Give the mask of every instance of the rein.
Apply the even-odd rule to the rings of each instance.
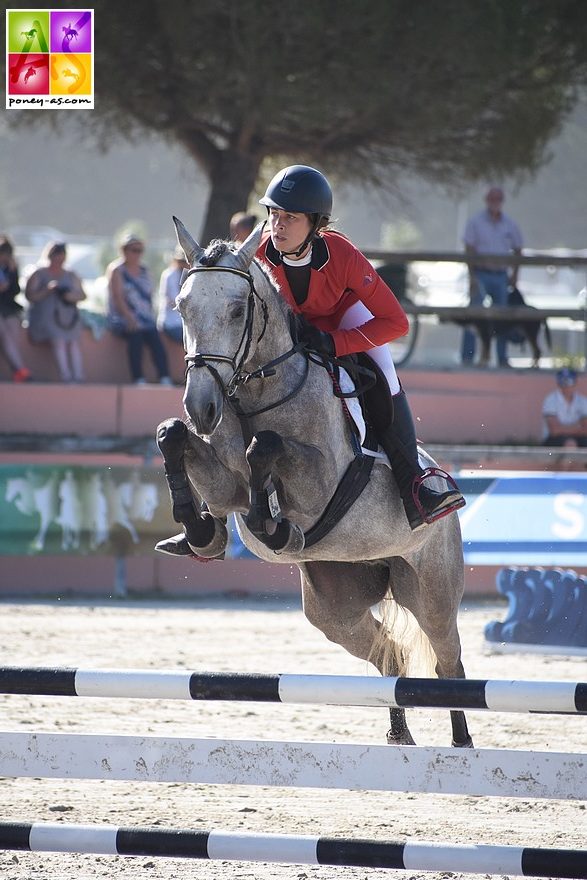
[[[297,395],[306,382],[309,371],[309,361],[303,343],[296,343],[286,352],[253,371],[246,371],[244,367],[250,351],[253,335],[253,327],[256,301],[260,304],[263,318],[263,325],[255,344],[260,342],[265,334],[268,324],[268,309],[266,301],[258,294],[250,272],[229,267],[213,266],[198,266],[190,269],[186,274],[186,278],[198,272],[207,272],[212,271],[229,273],[245,279],[249,286],[246,318],[240,342],[233,356],[197,352],[192,355],[185,355],[186,367],[185,378],[191,369],[207,368],[219,386],[225,399],[239,419],[245,439],[251,439],[253,435],[247,420],[281,406]],[[299,382],[288,394],[276,401],[251,411],[244,411],[236,394],[237,390],[253,379],[264,379],[276,374],[275,368],[297,353],[305,353],[304,372]],[[225,363],[231,365],[233,372],[227,384],[224,383],[213,363]]]

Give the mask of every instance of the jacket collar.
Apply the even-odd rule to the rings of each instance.
[[[323,236],[319,235],[313,240],[312,247],[311,268],[315,270],[321,270],[330,261],[330,254],[327,243]],[[266,259],[275,267],[282,265],[282,260],[280,252],[275,248],[270,237],[269,237],[266,244],[265,251]]]

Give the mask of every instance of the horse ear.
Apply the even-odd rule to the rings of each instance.
[[[204,252],[204,250],[190,234],[187,230],[184,225],[177,217],[173,216],[173,220],[175,227],[177,239],[179,244],[183,250],[187,261],[190,266],[194,265]]]
[[[260,222],[253,230],[242,244],[236,254],[237,268],[247,271],[257,251],[260,244],[263,231],[265,226],[265,222]]]

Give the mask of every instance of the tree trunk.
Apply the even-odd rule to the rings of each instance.
[[[212,238],[226,239],[229,235],[229,225],[232,215],[239,211],[246,211],[249,197],[254,187],[262,157],[251,156],[229,149],[218,153],[217,159],[210,174],[211,189],[200,239],[200,243],[205,247]]]

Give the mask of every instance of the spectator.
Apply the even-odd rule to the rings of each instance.
[[[143,372],[142,362],[143,346],[149,347],[161,385],[173,385],[168,366],[167,355],[157,328],[152,305],[153,285],[147,268],[141,262],[144,251],[144,242],[140,237],[132,233],[127,233],[120,243],[121,257],[110,264],[107,269],[109,296],[108,323],[111,331],[127,340],[129,365],[132,379],[137,386],[146,384]]]
[[[464,241],[467,254],[479,254],[481,259],[469,265],[470,291],[470,306],[480,306],[488,296],[496,306],[506,306],[508,301],[508,288],[517,286],[518,267],[514,266],[509,274],[506,266],[483,262],[482,255],[494,255],[521,254],[523,241],[519,226],[501,210],[505,197],[500,187],[491,187],[485,196],[486,208],[473,216],[467,223],[464,236]],[[470,364],[474,361],[476,346],[476,335],[472,327],[467,326],[464,331],[461,352],[462,364]],[[510,367],[507,357],[507,338],[504,332],[498,332],[496,338],[497,358],[499,367]],[[490,351],[484,351],[480,360],[480,366],[488,366]]]
[[[542,413],[544,420],[543,443],[547,446],[576,446],[583,447],[587,446],[587,397],[576,390],[577,374],[574,369],[564,368],[556,373],[557,389],[549,393],[543,402]]]
[[[61,381],[71,383],[84,382],[84,373],[80,342],[82,327],[77,304],[86,298],[80,278],[75,272],[65,269],[66,255],[66,245],[62,242],[55,242],[46,245],[39,266],[28,279],[25,290],[26,299],[31,303],[28,315],[30,340],[35,343],[48,342],[51,346]]]
[[[158,316],[157,323],[158,329],[176,343],[183,343],[183,330],[181,318],[175,307],[175,300],[180,290],[184,270],[189,267],[182,249],[178,244],[175,249],[169,266],[163,270],[160,279]]]
[[[237,212],[231,217],[229,230],[231,240],[240,243],[244,242],[248,236],[256,226],[258,219],[254,214],[248,214],[244,212]]]
[[[21,317],[24,308],[15,300],[20,291],[18,268],[14,258],[12,242],[3,234],[0,238],[0,348],[12,371],[12,377],[14,382],[24,382],[32,380],[31,372],[25,365],[20,349]]]

